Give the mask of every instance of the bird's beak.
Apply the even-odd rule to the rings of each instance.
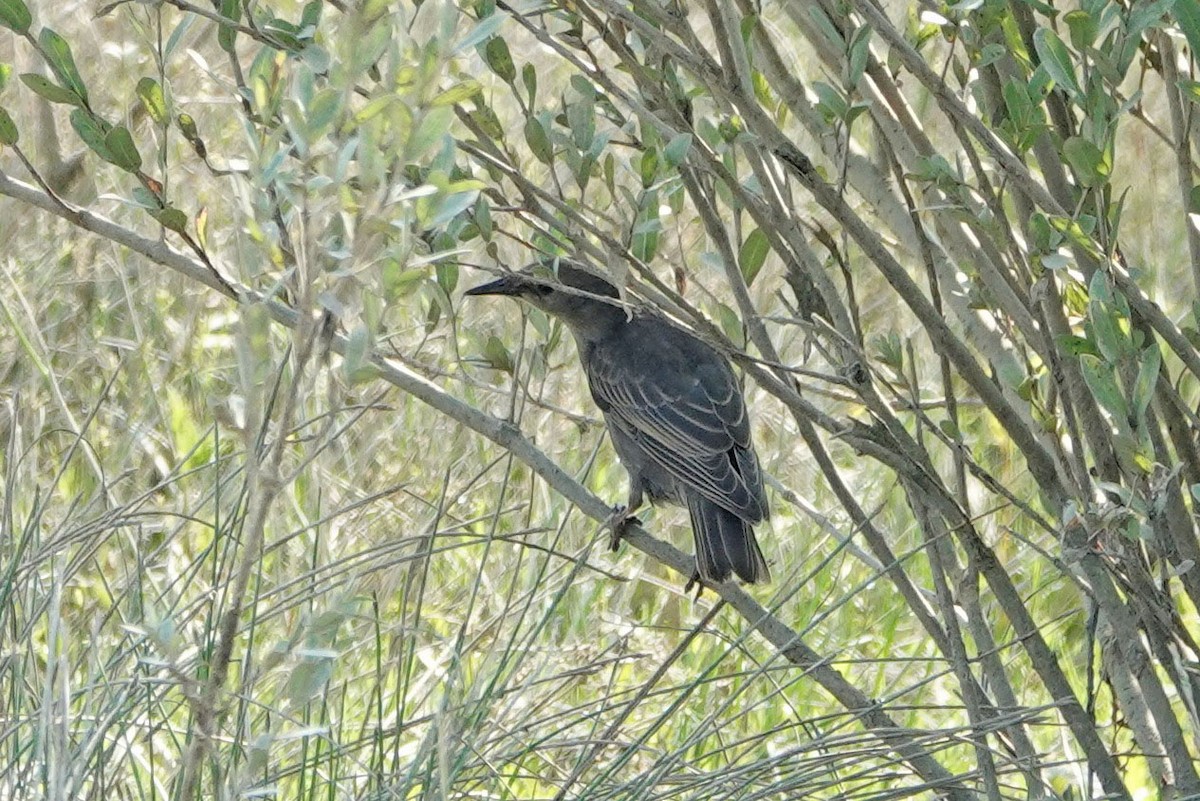
[[[520,295],[527,284],[514,275],[505,275],[495,280],[467,290],[464,294],[468,296],[492,295],[513,296]]]

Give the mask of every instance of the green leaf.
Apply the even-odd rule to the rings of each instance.
[[[19,34],[24,34],[28,32],[32,21],[31,15],[23,0],[0,0],[0,25],[8,28]]]
[[[977,59],[973,62],[973,66],[977,69],[981,69],[985,67],[990,66],[1005,57],[1009,52],[1006,46],[997,42],[991,42],[983,46]]]
[[[850,43],[848,56],[847,87],[856,87],[864,73],[869,54],[869,45],[873,31],[869,25],[864,25],[855,30]]]
[[[18,142],[19,134],[18,130],[14,122],[8,113],[2,108],[0,108],[0,145],[12,146]]]
[[[536,69],[532,63],[526,63],[522,70],[522,77],[528,96],[528,103],[530,107],[535,106],[537,91],[537,78]]]
[[[106,138],[109,128],[107,124],[80,108],[72,111],[70,119],[73,128],[85,144],[102,158],[111,162],[112,158],[106,143]]]
[[[481,194],[476,198],[475,206],[472,218],[482,238],[486,241],[490,241],[493,233],[494,227],[493,221],[490,212],[490,206],[485,196]]]
[[[770,250],[770,246],[766,234],[759,228],[755,228],[746,237],[739,250],[739,266],[747,286],[752,285],[756,277],[761,269]]]
[[[448,296],[453,292],[458,283],[460,272],[459,266],[455,263],[449,262],[438,263],[435,267],[435,271],[437,283]]]
[[[201,250],[207,251],[209,247],[208,244],[208,211],[207,207],[201,207],[196,215],[195,222],[195,226],[198,244],[200,245]]]
[[[118,167],[128,172],[135,173],[140,169],[142,164],[140,155],[127,128],[121,124],[110,129],[105,136],[105,144],[109,153],[109,160]]]
[[[595,137],[595,120],[594,95],[589,94],[584,96],[567,106],[567,119],[575,146],[584,152],[590,149]]]
[[[1064,335],[1056,338],[1056,341],[1060,347],[1068,353],[1076,356],[1084,354],[1089,354],[1095,356],[1101,356],[1100,352],[1093,341],[1084,337],[1073,335]]]
[[[771,90],[770,83],[764,74],[758,70],[753,70],[751,74],[751,84],[755,97],[764,108],[771,109],[778,104]]]
[[[481,84],[473,79],[468,79],[439,93],[430,102],[430,106],[451,106],[473,97],[481,91]]]
[[[1054,81],[1071,96],[1075,97],[1081,94],[1081,89],[1074,72],[1073,62],[1069,51],[1052,28],[1040,27],[1034,33],[1035,48],[1042,65]]]
[[[1118,387],[1114,373],[1110,365],[1093,356],[1085,355],[1079,356],[1081,369],[1086,383],[1097,402],[1111,414],[1119,425],[1126,425],[1128,420],[1128,409],[1127,404]]]
[[[1173,15],[1187,39],[1192,53],[1200,53],[1200,0],[1176,0],[1172,10]]]
[[[159,198],[152,192],[144,186],[139,185],[134,187],[131,192],[132,198],[135,204],[148,211],[162,209],[162,204]]]
[[[1139,426],[1144,425],[1145,415],[1153,396],[1160,372],[1161,362],[1161,354],[1157,345],[1152,342],[1149,346],[1142,351],[1139,360],[1139,369],[1132,396],[1133,415]]]
[[[643,188],[648,188],[656,182],[658,173],[658,166],[659,160],[657,148],[651,147],[643,152],[640,161],[640,174]]]
[[[150,210],[150,213],[163,227],[180,234],[186,233],[188,219],[186,214],[182,211],[176,208],[168,206],[164,208],[155,210]]]
[[[433,107],[423,116],[411,136],[408,145],[405,156],[406,160],[416,162],[436,143],[440,141],[447,133],[454,116],[454,109],[448,106]]]
[[[1177,0],[1155,0],[1155,2],[1143,3],[1134,3],[1126,23],[1127,36],[1139,40],[1143,32],[1161,20],[1164,15],[1176,5]]]
[[[312,0],[305,4],[302,10],[300,23],[301,31],[307,38],[311,39],[315,30],[318,26],[322,9],[324,4],[316,0]]]
[[[849,113],[849,103],[836,88],[827,83],[820,81],[814,81],[812,87],[818,98],[817,107],[829,121],[845,121]]]
[[[136,93],[143,107],[156,125],[165,125],[169,119],[164,94],[161,86],[155,79],[148,77],[142,77],[136,87]]]
[[[235,48],[235,40],[238,32],[233,24],[223,23],[218,26],[217,40],[221,49],[229,53],[233,53]],[[222,17],[236,23],[240,21],[241,7],[239,0],[222,0],[220,9],[220,13]]]
[[[483,349],[483,355],[487,363],[493,368],[511,374],[514,369],[514,362],[507,348],[501,340],[494,335],[489,335]]]
[[[190,114],[184,113],[180,113],[176,119],[177,124],[184,138],[190,143],[195,144],[199,139],[197,126],[194,119]]]
[[[1107,162],[1103,154],[1095,144],[1085,138],[1077,136],[1071,136],[1064,142],[1063,153],[1067,161],[1075,171],[1081,183],[1087,187],[1096,187],[1106,184],[1111,173],[1111,164]]]
[[[1014,79],[1009,79],[1003,86],[1002,93],[1009,117],[1018,129],[1023,129],[1030,125],[1033,120],[1034,104],[1025,83]]]
[[[1107,304],[1111,304],[1113,298],[1108,283],[1107,277],[1102,270],[1096,270],[1089,281],[1088,290],[1088,297],[1093,300],[1099,301]]]
[[[553,150],[548,136],[540,120],[534,117],[529,117],[526,121],[524,128],[524,133],[527,143],[535,157],[544,164],[549,165],[553,164]]]
[[[662,228],[662,224],[658,216],[659,196],[657,191],[651,191],[646,193],[642,201],[642,209],[632,232],[630,248],[635,257],[645,262],[652,261],[657,251]]]
[[[684,162],[692,144],[692,134],[688,133],[680,133],[673,137],[669,143],[664,147],[662,152],[663,158],[668,166],[673,169],[677,167]]]
[[[456,55],[476,46],[493,36],[499,28],[510,16],[506,13],[497,13],[493,13],[485,17],[454,46],[453,51]]]
[[[59,86],[43,76],[33,73],[26,73],[19,76],[26,86],[49,102],[79,106],[84,105],[82,100],[74,91]]]
[[[88,96],[85,84],[77,69],[68,42],[50,28],[43,28],[39,36],[39,43],[43,50],[48,65],[57,77],[62,85],[70,89],[86,102]]]
[[[1077,9],[1067,13],[1063,18],[1069,29],[1072,45],[1078,50],[1084,50],[1092,45],[1098,33],[1098,24],[1096,18],[1086,11],[1081,9]]]
[[[1110,305],[1093,300],[1089,302],[1088,319],[1095,342],[1102,356],[1112,364],[1118,363],[1125,350],[1125,337],[1121,330],[1115,311]]]
[[[512,83],[516,75],[515,67],[506,41],[502,37],[496,36],[489,40],[485,48],[484,56],[489,67],[503,80],[507,83]]]
[[[2,92],[8,83],[12,73],[12,66],[4,63],[0,63],[0,92]]]
[[[744,347],[745,343],[745,330],[741,319],[735,311],[726,304],[718,303],[716,308],[718,321],[725,335],[739,348]]]
[[[1194,103],[1200,103],[1200,82],[1186,79],[1181,79],[1176,82],[1177,87],[1180,91],[1184,98]]]

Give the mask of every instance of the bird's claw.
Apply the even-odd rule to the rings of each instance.
[[[629,525],[641,525],[640,519],[632,514],[629,506],[616,506],[607,524],[610,529],[610,550],[614,551],[618,550],[620,541]]]
[[[685,595],[691,592],[694,585],[696,589],[696,594],[693,600],[699,600],[705,588],[705,586],[701,578],[698,568],[692,574],[684,588]]]

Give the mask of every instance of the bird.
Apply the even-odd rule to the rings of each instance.
[[[467,296],[506,296],[519,299],[561,320],[572,334],[592,397],[603,415],[613,447],[629,475],[628,503],[615,508],[610,521],[613,551],[644,499],[688,508],[696,549],[697,571],[688,587],[699,577],[708,583],[726,582],[734,575],[748,584],[770,580],[770,571],[754,534],[754,526],[768,519],[769,512],[760,465],[752,442],[750,419],[741,386],[726,356],[651,308],[630,309],[619,301],[617,286],[579,265],[561,259],[550,265],[538,262],[465,291]]]

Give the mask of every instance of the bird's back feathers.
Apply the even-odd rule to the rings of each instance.
[[[767,569],[750,527],[768,516],[760,468],[751,443],[749,421],[740,387],[726,359],[692,335],[653,315],[638,315],[600,341],[579,343],[592,395],[610,423],[625,436],[613,439],[624,462],[649,461],[677,482],[675,497],[661,498],[686,504],[691,514],[702,572],[710,579],[725,580],[732,570],[748,582],[767,578]],[[637,454],[620,452],[632,443],[639,449]]]

